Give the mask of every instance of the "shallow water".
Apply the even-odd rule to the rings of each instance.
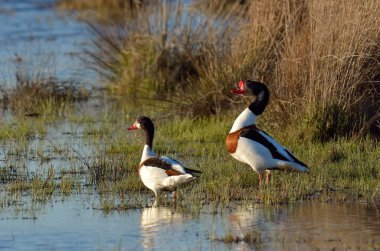
[[[291,208],[287,207],[265,208],[266,207],[234,205],[222,213],[214,213],[214,209],[206,207],[202,209],[200,213],[193,213],[184,209],[175,209],[168,207],[154,207],[107,213],[91,209],[97,198],[79,195],[67,198],[63,200],[58,198],[53,202],[44,206],[34,218],[9,212],[2,213],[0,217],[0,250],[150,250],[255,250],[372,250],[380,248],[380,212],[373,208],[357,205],[310,204]],[[248,232],[255,239],[250,243],[242,242],[225,243],[223,239],[229,234],[235,237],[243,238]]]
[[[80,59],[83,53],[85,47],[89,41],[89,35],[87,32],[86,25],[77,21],[66,12],[59,13],[53,9],[54,0],[25,0],[21,1],[7,0],[0,0],[0,66],[1,85],[11,85],[15,82],[14,78],[16,63],[21,61],[27,65],[29,73],[35,73],[44,74],[60,78],[66,80],[75,80],[80,83],[91,84],[95,84],[98,80],[93,72],[86,67]]]

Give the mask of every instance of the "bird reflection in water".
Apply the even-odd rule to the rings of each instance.
[[[183,214],[175,211],[175,209],[163,207],[150,207],[144,209],[141,214],[141,230],[142,246],[149,249],[154,248],[162,247],[169,243],[173,240],[173,234],[175,234],[175,229],[180,228],[185,218]]]

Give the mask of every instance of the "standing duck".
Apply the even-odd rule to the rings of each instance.
[[[196,179],[195,174],[200,174],[200,171],[187,168],[177,161],[171,158],[163,156],[159,156],[155,154],[152,148],[154,133],[154,125],[150,118],[143,116],[136,119],[133,125],[126,129],[131,130],[142,129],[146,135],[146,141],[139,166],[139,175],[144,185],[155,193],[156,198],[162,191],[175,192],[177,188],[182,186]]]
[[[259,183],[261,184],[263,180],[263,173],[266,172],[266,182],[269,182],[271,175],[271,170],[284,170],[306,172],[308,167],[298,159],[279,143],[266,133],[256,126],[256,117],[263,113],[269,101],[269,90],[265,84],[255,81],[248,80],[246,81],[240,81],[237,89],[232,89],[230,93],[237,94],[246,94],[254,96],[254,100],[237,118],[234,122],[232,127],[226,139],[227,148],[230,154],[236,159],[251,166],[253,170],[257,172],[259,176]]]

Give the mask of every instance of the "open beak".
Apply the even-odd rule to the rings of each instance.
[[[243,80],[241,80],[238,84],[238,88],[236,89],[232,89],[229,91],[233,94],[245,94],[246,92],[245,88],[245,84]]]

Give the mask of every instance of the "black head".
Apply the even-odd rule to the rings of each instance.
[[[258,115],[262,114],[268,104],[269,100],[269,90],[267,86],[263,83],[257,81],[247,80],[245,81],[241,80],[238,84],[238,89],[231,89],[231,93],[236,94],[245,94],[250,95],[255,97],[254,101],[250,104],[249,108],[254,114]]]
[[[132,126],[128,127],[128,130],[143,129],[141,130],[150,131],[154,131],[154,126],[152,120],[150,118],[143,116],[141,116],[137,118]]]
[[[135,120],[134,124],[127,128],[129,130],[143,129],[146,133],[146,144],[150,146],[152,148],[153,139],[154,135],[154,126],[152,120],[149,118],[144,116],[140,116]]]
[[[250,95],[256,96],[258,99],[260,96],[264,96],[266,93],[268,96],[268,101],[269,99],[269,91],[267,87],[264,83],[259,82],[255,81],[247,80],[245,82],[246,92]]]

